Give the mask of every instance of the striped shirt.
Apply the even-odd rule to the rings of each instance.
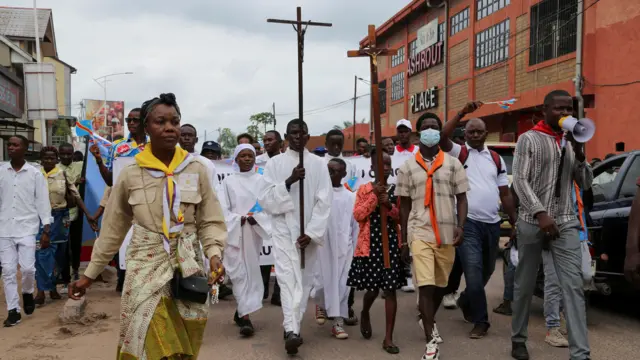
[[[584,162],[577,162],[570,142],[567,142],[560,182],[560,197],[555,196],[556,181],[559,177],[561,150],[554,137],[537,131],[530,130],[520,136],[517,143],[513,165],[513,185],[520,202],[519,213],[519,218],[527,223],[534,224],[538,223],[535,215],[542,212],[547,212],[559,225],[577,219],[572,200],[572,193],[574,189],[573,181],[575,180],[581,189],[590,189],[593,178],[593,174],[589,165]]]
[[[442,244],[452,244],[457,220],[455,202],[455,195],[465,193],[469,187],[466,173],[461,163],[455,158],[445,153],[442,167],[433,173],[433,182],[435,211]],[[425,242],[436,243],[436,239],[431,223],[429,212],[429,208],[424,205],[427,176],[427,172],[419,165],[414,156],[406,161],[398,170],[395,195],[399,197],[410,197],[412,201],[412,207],[408,221],[408,241],[421,240]],[[424,161],[430,167],[432,162]]]

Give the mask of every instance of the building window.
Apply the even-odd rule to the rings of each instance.
[[[543,0],[531,8],[530,17],[530,46],[529,64],[534,65],[564,55],[571,53],[576,51],[577,13],[577,0]]]
[[[451,17],[450,21],[451,25],[450,34],[453,35],[463,30],[468,27],[469,23],[469,8],[466,8],[458,13]]]
[[[399,48],[396,55],[392,55],[391,62],[391,67],[395,67],[403,63],[404,62],[405,48],[404,46],[403,46]]]
[[[415,56],[417,48],[417,40],[418,39],[414,40],[409,44],[409,58],[411,58]]]
[[[484,68],[508,59],[509,35],[509,19],[508,19],[476,34],[476,68]]]
[[[510,0],[477,0],[477,19],[479,20],[501,9],[510,4]]]
[[[392,76],[392,89],[391,100],[394,101],[398,100],[403,99],[404,95],[405,83],[405,74],[403,71]]]
[[[444,23],[439,23],[438,26],[438,42],[443,41],[444,41],[444,33],[445,35],[444,27]]]
[[[379,82],[379,108],[380,114],[382,114],[386,113],[387,109],[386,108],[386,100],[387,96],[386,91],[386,80],[384,80]]]

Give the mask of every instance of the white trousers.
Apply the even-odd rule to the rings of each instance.
[[[4,289],[8,310],[15,309],[20,312],[20,300],[18,292],[17,277],[17,266],[20,265],[22,280],[22,293],[33,294],[35,281],[35,260],[36,242],[35,235],[18,238],[0,238],[0,262],[2,266],[2,277],[4,285]]]

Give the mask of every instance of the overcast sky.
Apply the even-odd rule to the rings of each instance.
[[[108,100],[124,100],[127,109],[138,106],[144,101],[163,92],[174,92],[182,111],[183,122],[195,125],[199,131],[201,143],[203,131],[227,127],[238,133],[246,128],[250,114],[271,110],[272,102],[276,103],[278,130],[283,131],[287,121],[297,115],[297,73],[295,33],[290,25],[266,24],[266,18],[296,19],[296,6],[302,6],[303,19],[334,23],[332,28],[309,28],[306,38],[304,72],[306,110],[316,109],[348,99],[353,96],[353,75],[368,79],[368,61],[364,59],[348,59],[345,51],[357,48],[370,23],[379,25],[407,4],[409,0],[370,1],[366,0],[247,0],[241,1],[203,0],[39,0],[38,8],[52,8],[59,57],[79,70],[72,78],[72,103],[77,104],[84,98],[102,99],[102,90],[92,79],[106,74],[130,71],[135,75],[113,77],[108,84]],[[312,134],[327,132],[332,126],[352,119],[353,106],[349,103],[337,108],[305,117]],[[357,119],[369,118],[369,97],[358,100]],[[33,2],[25,0],[5,0],[3,5],[31,7]],[[368,94],[367,85],[360,81],[358,94]],[[72,115],[79,115],[80,105],[73,105]],[[217,131],[208,137],[217,138]]]

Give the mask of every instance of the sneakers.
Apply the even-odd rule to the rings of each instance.
[[[315,315],[316,323],[319,325],[324,325],[326,321],[327,317],[325,309],[322,308],[318,305],[316,305],[316,310]]]
[[[520,360],[529,360],[529,354],[526,346],[525,343],[520,343],[512,342],[512,350],[511,355],[513,359]]]
[[[358,324],[358,317],[356,316],[354,311],[353,308],[349,308],[348,313],[349,317],[348,318],[344,320],[345,325],[350,326],[354,326]]]
[[[68,294],[68,285],[63,285],[61,289],[60,290],[59,294],[64,295]]]
[[[442,344],[444,341],[440,334],[439,333],[436,323],[434,321],[434,324],[432,332],[432,339],[436,341],[437,344]]]
[[[288,355],[294,355],[298,353],[298,349],[302,344],[302,340],[299,335],[296,334],[290,331],[286,333],[285,338],[285,348],[287,352]]]
[[[512,314],[511,301],[507,300],[503,300],[503,301],[500,305],[493,309],[493,312],[499,314],[508,316],[512,316]]]
[[[459,295],[457,292],[453,292],[455,293],[448,294],[444,296],[443,301],[443,305],[445,309],[455,309],[458,307],[457,302]]]
[[[559,329],[560,328],[553,328],[549,329],[545,338],[545,342],[551,346],[556,347],[568,347],[569,345],[568,341],[561,333]]]
[[[488,330],[490,326],[489,324],[475,324],[469,335],[470,339],[481,339],[487,335]]]
[[[347,333],[344,329],[341,324],[334,324],[332,328],[332,335],[337,339],[346,339],[348,338],[348,334]]]
[[[421,359],[424,360],[438,360],[440,355],[439,351],[439,347],[435,339],[432,339],[426,346],[425,352],[424,353]]]
[[[35,311],[36,305],[34,299],[33,294],[23,294],[23,308],[26,315],[30,315]]]
[[[4,322],[4,327],[12,327],[20,323],[21,321],[21,316],[20,312],[16,309],[11,309],[13,310],[9,310],[7,319]]]
[[[404,292],[415,292],[415,288],[413,284],[412,279],[410,276],[409,278],[405,279],[407,280],[407,284],[406,285],[401,287],[401,290]]]
[[[439,332],[437,328],[437,324],[434,321],[434,325],[433,327],[431,336],[436,342],[438,344],[444,343],[444,341]],[[418,324],[420,328],[424,331],[424,326],[423,321],[420,314],[419,316],[418,314]]]

